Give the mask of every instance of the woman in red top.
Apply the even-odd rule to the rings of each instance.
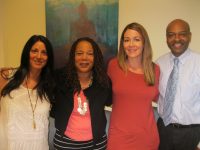
[[[125,27],[122,33],[119,50],[118,57],[110,61],[108,68],[108,73],[112,81],[113,95],[113,102],[111,118],[108,137],[108,150],[158,150],[159,140],[157,128],[152,106],[152,101],[157,99],[158,93],[158,89],[159,69],[157,65],[152,62],[152,50],[148,35],[146,31],[143,26],[137,23],[131,23]]]

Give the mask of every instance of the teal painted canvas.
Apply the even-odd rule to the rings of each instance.
[[[72,43],[78,38],[86,36],[92,38],[97,42],[101,49],[106,63],[111,57],[116,56],[117,52],[118,43],[118,0],[46,0],[46,34],[49,39],[52,43],[54,48],[55,60],[55,66],[58,68],[64,66],[68,57],[68,53],[70,49]]]

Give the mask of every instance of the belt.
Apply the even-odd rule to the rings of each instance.
[[[183,125],[176,123],[172,123],[168,125],[169,127],[180,128],[189,128],[200,127],[200,124],[193,124],[187,125]]]

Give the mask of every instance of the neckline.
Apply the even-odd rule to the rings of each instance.
[[[145,74],[143,73],[138,73],[131,71],[128,69],[127,70],[129,73],[137,75],[142,76]]]
[[[22,87],[22,88],[28,90],[26,89],[34,91],[36,89],[33,89],[26,87],[22,84],[19,86]]]

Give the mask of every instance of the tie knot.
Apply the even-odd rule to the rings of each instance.
[[[178,58],[174,58],[174,65],[178,66],[179,60]]]

